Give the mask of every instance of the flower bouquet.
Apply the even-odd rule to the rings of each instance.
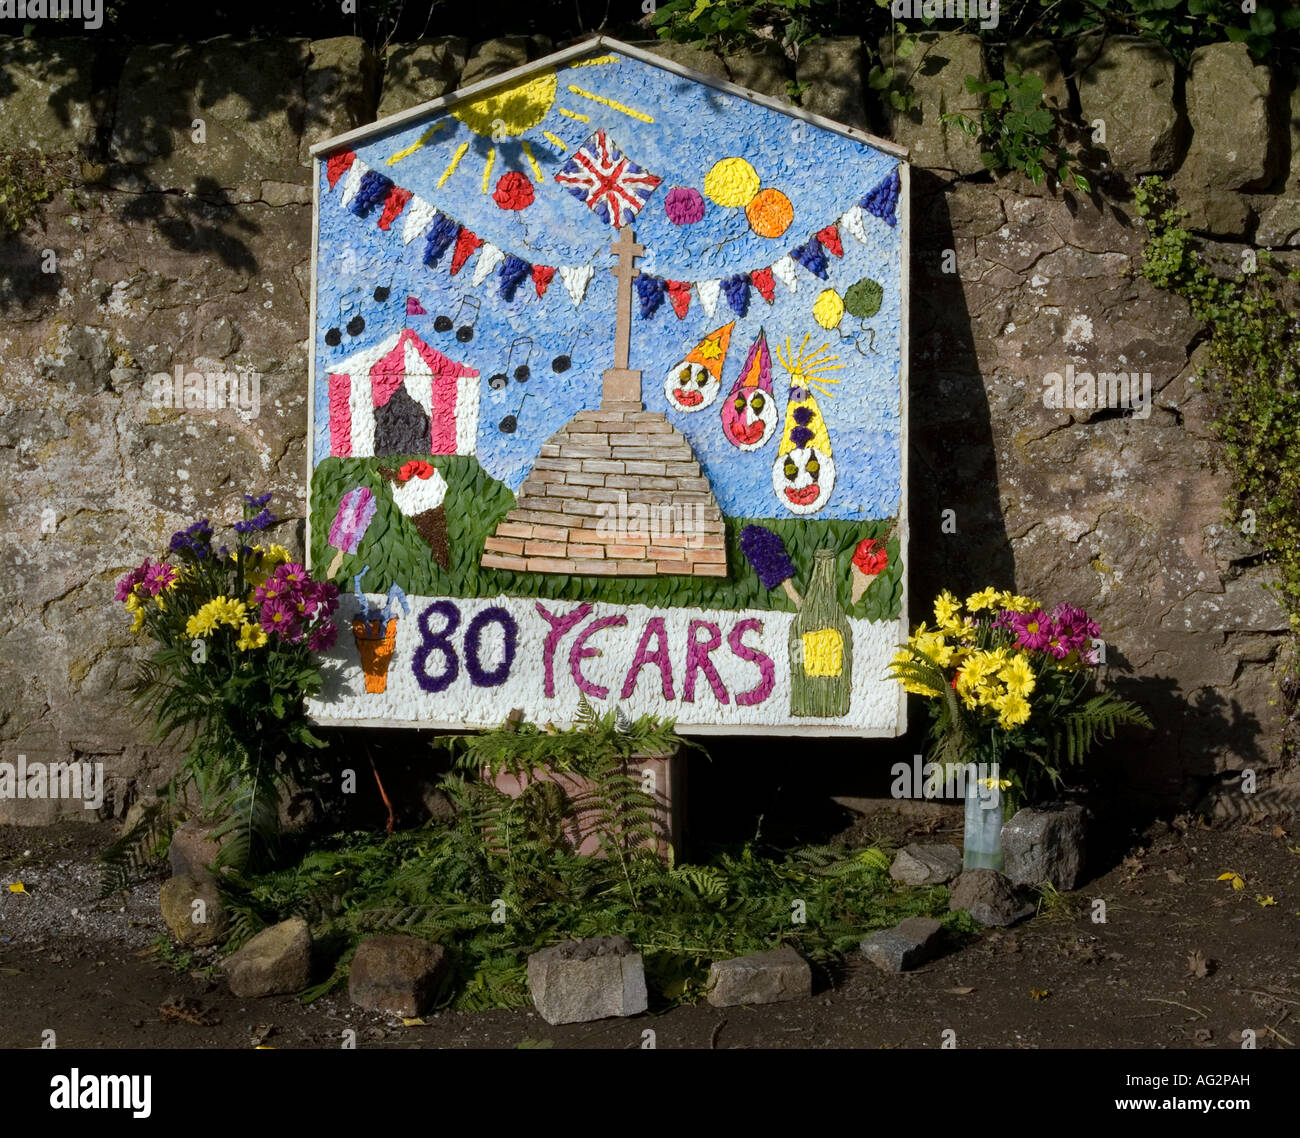
[[[906,691],[927,697],[934,759],[947,770],[978,771],[982,813],[988,815],[1005,790],[1009,810],[1047,785],[1060,787],[1064,768],[1082,763],[1094,743],[1124,725],[1152,727],[1142,708],[1097,687],[1099,628],[1082,609],[1062,602],[1049,613],[1034,599],[986,588],[961,602],[946,590],[934,601],[935,628],[920,624],[892,660],[891,671]],[[992,842],[992,817],[972,818],[970,780],[967,776],[967,839],[993,860],[1000,856],[1000,807],[996,815],[998,844]]]
[[[213,528],[206,517],[172,536],[167,554],[158,560],[148,559],[118,580],[115,597],[132,616],[132,632],[147,634],[156,647],[143,663],[134,693],[143,710],[153,716],[156,737],[190,736],[186,755],[172,791],[192,784],[203,794],[205,813],[237,816],[250,823],[257,812],[259,827],[275,817],[276,793],[285,780],[304,776],[304,749],[322,745],[307,727],[302,698],[320,689],[321,675],[313,654],[331,647],[338,633],[331,617],[339,604],[336,586],[314,581],[282,546],[257,543],[255,537],[278,523],[267,507],[270,494],[244,497],[242,520],[235,523],[236,548],[213,547]]]

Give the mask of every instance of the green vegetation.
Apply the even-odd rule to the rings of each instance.
[[[0,234],[16,232],[38,217],[41,206],[69,184],[65,177],[55,172],[52,165],[40,150],[30,149],[0,149]]]
[[[450,557],[449,570],[439,568],[411,521],[399,513],[377,466],[399,467],[414,455],[375,459],[327,458],[318,465],[312,479],[311,512],[317,521],[312,534],[313,566],[328,565],[334,554],[328,544],[329,523],[343,494],[354,486],[367,485],[378,499],[378,509],[356,554],[345,558],[338,579],[346,589],[350,576],[370,564],[369,580],[393,581],[413,595],[459,597],[504,595],[562,600],[726,609],[793,610],[784,589],[765,590],[747,562],[738,542],[745,525],[760,524],[780,535],[796,568],[795,587],[804,588],[810,577],[814,553],[822,545],[835,548],[842,603],[851,616],[875,620],[894,620],[901,611],[902,575],[897,537],[886,542],[889,561],[856,605],[850,605],[850,564],[859,540],[882,537],[891,527],[890,519],[867,521],[797,519],[727,519],[729,578],[610,578],[521,573],[479,567],[484,541],[516,501],[507,487],[487,474],[473,456],[439,456],[431,460],[449,484],[445,501]]]
[[[463,741],[456,749],[461,772],[442,784],[457,809],[455,819],[391,835],[341,834],[319,841],[291,868],[221,882],[233,919],[230,950],[266,925],[296,913],[309,921],[314,939],[335,955],[336,967],[328,980],[302,996],[310,1001],[344,981],[354,947],[369,935],[400,932],[446,944],[455,962],[442,1003],[465,1009],[527,1005],[526,959],[530,953],[568,938],[625,934],[642,950],[653,1001],[661,1006],[699,997],[710,961],[789,944],[823,964],[854,949],[865,933],[912,915],[936,915],[957,932],[972,931],[964,914],[948,914],[946,888],[906,889],[888,878],[889,858],[882,850],[815,847],[767,852],[756,842],[716,852],[701,863],[681,864],[656,856],[652,800],[623,756],[647,743],[665,745],[675,739],[671,721],[640,721],[619,745],[613,716],[544,737],[540,729],[515,724]],[[528,768],[545,751],[551,769],[584,770],[586,785],[534,782],[516,799],[466,776],[484,766]],[[599,839],[602,857],[577,856],[566,838],[575,824]]]
[[[1199,378],[1215,412],[1213,422],[1232,480],[1233,495],[1226,507],[1232,525],[1248,535],[1278,572],[1277,594],[1289,615],[1293,634],[1300,637],[1300,324],[1295,316],[1300,304],[1300,270],[1285,272],[1265,250],[1247,250],[1242,272],[1222,277],[1205,262],[1163,178],[1145,178],[1136,192],[1137,211],[1147,227],[1143,272],[1149,282],[1187,298],[1196,317],[1205,322],[1213,363]],[[1300,680],[1294,660],[1284,685],[1293,722]]]
[[[1014,68],[1008,68],[1005,78],[983,81],[968,75],[965,81],[968,92],[985,95],[985,104],[978,121],[960,113],[944,114],[942,120],[956,125],[968,134],[977,137],[982,148],[981,159],[990,171],[1022,171],[1036,185],[1041,184],[1049,171],[1047,155],[1052,154],[1050,171],[1056,179],[1089,194],[1092,185],[1071,164],[1076,157],[1061,144],[1062,123],[1059,115],[1044,105],[1043,98],[1044,80],[1039,76],[1023,74]]]
[[[748,45],[803,43],[818,36],[861,35],[872,63],[878,61],[873,46],[886,34],[895,37],[895,51],[907,37],[932,28],[979,35],[995,51],[1008,42],[1043,39],[1067,45],[1090,33],[1136,36],[1162,44],[1183,65],[1201,44],[1223,41],[1244,42],[1255,60],[1275,59],[1294,72],[1300,65],[1300,9],[1285,0],[1259,0],[1254,11],[1243,11],[1240,0],[1000,0],[996,27],[982,28],[979,17],[962,21],[938,17],[894,20],[891,0],[848,4],[840,0],[669,0],[655,9],[651,22],[658,36],[703,47],[735,50]],[[909,12],[921,6],[908,3]]]

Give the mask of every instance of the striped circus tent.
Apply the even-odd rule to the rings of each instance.
[[[403,454],[475,454],[478,417],[479,372],[453,360],[424,342],[413,330],[404,330],[342,361],[328,376],[330,455],[344,457],[366,457]]]

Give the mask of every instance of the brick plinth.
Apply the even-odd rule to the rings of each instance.
[[[516,504],[486,541],[481,564],[486,568],[575,575],[723,577],[727,576],[725,530],[722,514],[687,440],[658,412],[607,407],[578,414],[542,446],[540,455],[517,495]]]

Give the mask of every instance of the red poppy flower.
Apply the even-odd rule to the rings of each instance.
[[[431,464],[420,460],[412,460],[403,465],[399,472],[399,479],[403,482],[408,482],[413,476],[422,479],[427,479],[432,476],[434,469]]]
[[[858,544],[853,557],[853,563],[864,576],[871,576],[879,573],[888,565],[888,556],[886,550],[883,546],[877,547],[877,539],[864,539]]]
[[[530,180],[522,173],[517,171],[509,171],[499,179],[493,194],[493,199],[499,207],[505,210],[523,210],[534,202],[535,192]]]

